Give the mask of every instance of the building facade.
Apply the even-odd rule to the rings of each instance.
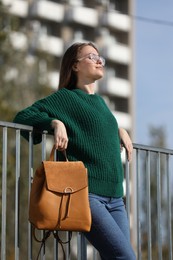
[[[130,15],[133,11],[134,0],[50,0],[2,0],[3,4],[7,6],[9,13],[19,18],[21,31],[11,31],[11,37],[14,48],[18,50],[26,49],[35,56],[40,51],[53,57],[54,61],[54,66],[50,70],[44,69],[48,75],[51,86],[56,89],[58,84],[60,60],[65,49],[74,42],[79,41],[91,41],[95,43],[106,60],[106,70],[104,79],[98,84],[98,91],[104,98],[116,117],[120,127],[127,129],[133,138],[134,128],[134,90],[133,73],[134,69],[133,56],[133,24]]]

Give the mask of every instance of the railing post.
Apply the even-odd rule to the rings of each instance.
[[[33,136],[32,132],[29,132],[29,170],[28,168],[29,172],[28,187],[28,204],[29,206],[29,201],[31,189],[31,186],[33,178]],[[32,240],[32,227],[30,223],[28,221],[28,260],[32,260],[32,245],[33,247]]]
[[[151,199],[150,185],[151,187],[150,180],[150,153],[151,152],[147,151],[146,158],[146,169],[147,167],[146,176],[146,181],[147,197],[147,223],[148,239],[148,259],[151,260],[152,260],[151,247],[151,202],[150,197]]]
[[[42,160],[46,160],[46,133],[48,132],[44,131],[42,135]],[[41,250],[41,259],[44,259],[42,260],[46,259],[46,251],[45,244],[44,244]],[[53,252],[57,254],[55,256],[54,254],[54,259],[59,259],[57,258],[58,256],[58,248],[57,246],[56,251]],[[44,237],[45,233],[45,231],[41,231],[41,236]]]
[[[158,152],[157,155],[157,214],[158,220],[157,224],[158,240],[158,260],[162,260],[162,234],[161,230],[162,232],[161,221],[161,191],[160,174],[160,152]]]
[[[140,214],[140,183],[139,179],[140,175],[140,166],[139,151],[141,150],[137,149],[136,152],[136,178],[137,190],[136,188],[137,192],[137,197],[136,195],[137,201],[136,203],[137,207],[137,259],[140,260],[141,260],[141,231]]]
[[[19,258],[19,245],[20,241],[19,236],[19,209],[20,211],[19,207],[20,203],[19,204],[20,186],[20,130],[16,130],[16,164],[15,181],[15,260],[18,260]]]
[[[167,183],[166,182],[167,190],[167,208],[168,224],[168,238],[169,254],[169,260],[172,260],[172,225],[171,208],[171,188],[170,190],[171,184],[170,178],[169,161],[169,155],[166,155],[166,167]]]
[[[2,150],[3,148],[2,155],[2,213],[1,230],[1,260],[6,260],[6,216],[7,198],[7,127],[3,127],[3,141]]]
[[[126,185],[126,208],[129,224],[130,222],[130,187],[129,172],[129,163],[127,159],[127,156],[126,159],[125,169]]]
[[[78,247],[77,258],[79,260],[87,260],[87,256],[86,245],[86,240],[83,234],[82,233],[78,233],[77,236],[77,249]]]

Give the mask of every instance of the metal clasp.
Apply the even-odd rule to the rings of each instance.
[[[70,187],[66,187],[64,191],[66,193],[72,193],[73,191],[74,190]]]

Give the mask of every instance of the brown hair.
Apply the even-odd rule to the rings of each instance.
[[[77,56],[80,50],[86,46],[92,46],[98,53],[98,50],[94,44],[90,42],[86,43],[75,43],[68,48],[64,54],[63,58],[62,58],[60,70],[59,89],[63,88],[72,89],[76,88],[77,81],[77,77],[75,71],[73,70],[73,66],[77,60]]]

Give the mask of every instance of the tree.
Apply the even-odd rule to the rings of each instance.
[[[8,13],[8,7],[4,7],[0,0],[0,90],[0,121],[12,121],[15,115],[18,111],[31,104],[35,101],[51,93],[52,89],[49,85],[47,71],[51,68],[54,61],[52,57],[44,53],[39,52],[35,53],[31,50],[29,40],[25,49],[15,49],[12,36],[14,32],[21,32],[29,39],[28,25],[29,21],[27,21],[21,26],[20,19]],[[8,177],[7,190],[7,202],[8,206],[7,217],[7,242],[8,240],[7,255],[8,259],[14,259],[13,245],[14,241],[14,205],[15,183],[15,133],[9,130],[8,139],[8,152],[8,166],[7,173]],[[28,172],[28,163],[26,159],[28,156],[28,147],[27,142],[22,140],[21,143],[21,166],[20,189],[20,208],[22,209],[20,217],[21,240],[22,248],[22,255],[25,256],[27,251],[27,234],[28,204],[28,176],[26,175]],[[39,146],[34,149],[37,154],[34,158],[35,158],[34,164],[38,166],[41,160],[41,149]],[[2,166],[0,160],[0,184],[1,182],[1,172]],[[2,158],[2,149],[0,149],[0,158]],[[2,147],[2,140],[0,140],[0,147]],[[0,187],[1,190],[2,185]]]
[[[0,1],[0,4],[0,71],[0,84],[1,88],[0,97],[0,116],[1,120],[7,121],[11,121],[14,116],[14,114],[18,111],[34,102],[36,100],[42,97],[51,93],[52,91],[48,81],[48,74],[47,74],[49,67],[51,67],[53,63],[53,58],[45,53],[37,52],[37,55],[33,55],[30,47],[28,33],[29,35],[28,21],[21,27],[19,18],[13,16],[8,13],[7,7],[4,7]],[[22,33],[28,38],[27,47],[24,49],[15,49],[13,42],[13,36],[12,38],[14,32]],[[44,63],[45,65],[45,69],[40,69]]]
[[[158,190],[157,180],[158,176],[158,168],[157,159],[158,153],[154,152],[150,152],[150,185],[149,189],[150,189],[151,216],[151,227],[152,245],[152,249],[153,259],[157,259],[157,249],[158,237],[157,233],[158,229],[158,222],[157,213],[158,209],[157,198],[159,192],[161,199],[162,229],[163,234],[167,230],[163,227],[166,227],[166,199],[165,186],[166,174],[165,155],[161,154],[160,159],[160,168],[159,166],[160,176],[161,190]],[[147,207],[148,202],[146,198],[147,183],[147,179],[146,175],[147,171],[146,158],[146,154],[143,154],[143,162],[141,180],[141,186],[143,189],[141,193],[142,207],[142,225],[143,247],[143,252],[147,251],[147,242],[148,244],[147,237]],[[149,129],[150,141],[150,145],[154,147],[166,147],[166,136],[165,131],[163,126],[157,127],[151,125]],[[164,234],[165,236],[168,234]]]

